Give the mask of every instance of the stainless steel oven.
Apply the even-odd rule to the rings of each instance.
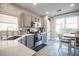
[[[34,37],[35,47],[36,47],[42,44],[43,44],[42,38],[41,34],[37,33],[37,35],[36,33]]]

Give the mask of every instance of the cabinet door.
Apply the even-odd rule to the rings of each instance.
[[[24,21],[25,25],[26,26],[31,26],[31,16],[25,15],[25,23]]]
[[[32,48],[34,45],[34,35],[29,35],[31,36],[27,36],[27,47]]]
[[[25,37],[21,39],[20,38],[19,42],[24,45],[27,46],[27,37]]]
[[[42,37],[43,43],[45,43],[47,42],[47,33],[46,33],[44,34],[43,35],[43,39]]]
[[[27,40],[26,42],[27,38],[28,37],[24,37],[23,39],[22,37],[22,44],[26,46],[27,46]]]
[[[21,39],[19,40],[17,41],[21,43],[22,43],[22,39]]]

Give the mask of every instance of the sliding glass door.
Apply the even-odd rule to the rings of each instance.
[[[71,30],[76,30],[77,28],[77,16],[72,16],[74,17],[66,17],[66,28],[73,29]]]
[[[56,33],[59,34],[61,29],[64,28],[64,18],[58,18],[60,19],[56,19]]]
[[[66,33],[70,33],[76,30],[77,30],[77,28],[78,16],[68,16],[70,17],[57,18],[56,21],[56,34],[58,37],[58,34],[62,34],[62,35]]]

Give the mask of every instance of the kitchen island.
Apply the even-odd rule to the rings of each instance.
[[[36,52],[25,46],[19,43],[17,45],[3,49],[0,49],[0,56],[31,56],[36,53]]]
[[[27,36],[34,35],[32,34],[26,34],[24,35],[23,35],[20,37],[14,40],[3,40],[1,41],[0,39],[0,56],[31,56],[36,53],[35,51],[25,46],[19,42],[17,41]],[[1,45],[1,43],[2,43],[2,44]]]

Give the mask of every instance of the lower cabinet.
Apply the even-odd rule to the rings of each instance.
[[[21,39],[20,38],[19,42],[24,45],[27,46],[27,37],[25,37]]]
[[[34,45],[34,35],[29,35],[31,36],[27,36],[27,47],[32,48]]]
[[[43,43],[47,43],[47,33],[43,33],[42,35],[42,39]]]
[[[28,47],[31,48],[34,46],[34,35],[28,35],[30,36],[25,36],[25,37],[19,40],[19,42]]]

